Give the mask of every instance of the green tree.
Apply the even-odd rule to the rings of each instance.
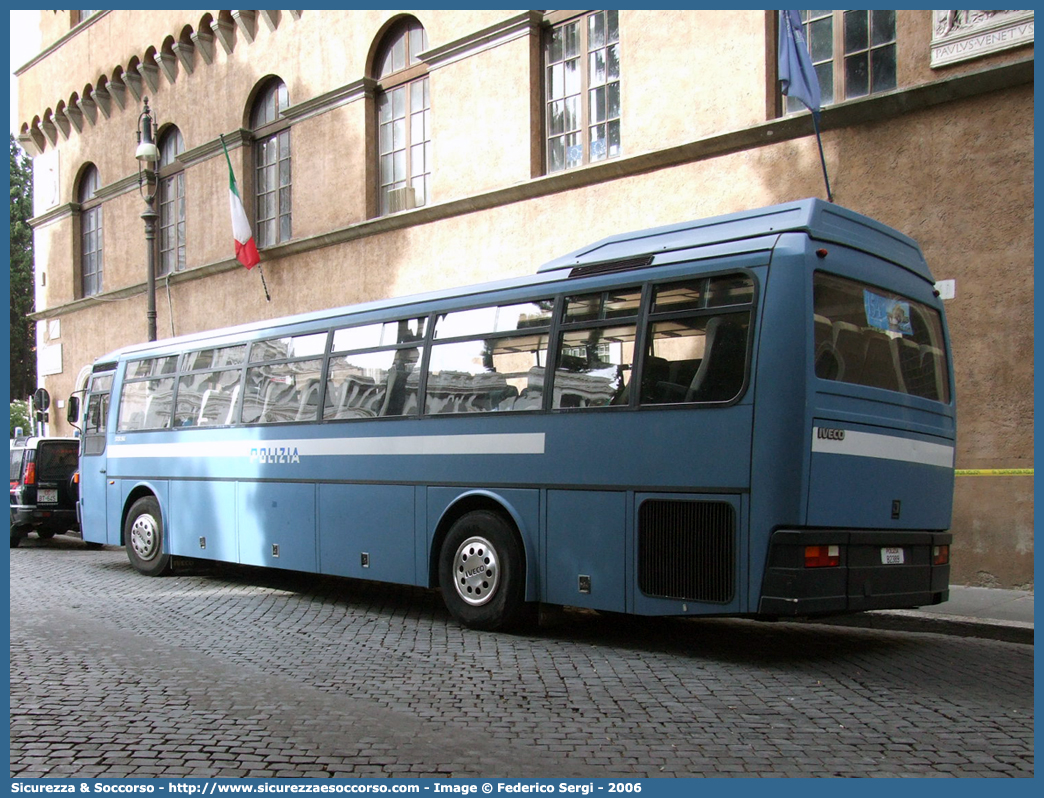
[[[33,235],[28,222],[32,215],[32,160],[19,148],[13,133],[10,137],[10,281],[11,303],[10,342],[10,396],[11,400],[24,399],[36,389],[36,340],[35,323],[27,317],[35,308],[33,256]]]
[[[10,432],[12,439],[15,435],[16,428],[21,428],[25,435],[31,434],[32,430],[32,425],[30,413],[29,402],[25,400],[19,400],[10,402]]]

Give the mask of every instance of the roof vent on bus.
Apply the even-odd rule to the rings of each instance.
[[[602,274],[619,272],[651,266],[654,259],[652,255],[602,262],[575,267],[570,271],[569,278],[574,278]]]

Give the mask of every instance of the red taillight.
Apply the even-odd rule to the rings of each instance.
[[[35,462],[31,462],[27,463],[25,468],[24,475],[23,484],[28,485],[35,485]]]
[[[805,546],[805,568],[826,567],[831,567],[840,565],[840,547],[836,545]]]
[[[949,545],[941,545],[933,547],[933,565],[944,565],[948,564],[949,558]]]

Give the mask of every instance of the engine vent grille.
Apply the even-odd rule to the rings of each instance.
[[[735,589],[735,509],[727,502],[648,500],[641,505],[639,512],[639,549],[638,556],[639,588],[646,595],[668,598],[720,603],[732,601]]]

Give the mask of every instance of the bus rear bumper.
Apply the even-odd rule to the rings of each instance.
[[[758,613],[762,617],[787,617],[843,614],[875,609],[899,609],[938,604],[948,600],[949,561],[948,554],[952,536],[948,533],[924,532],[819,530],[779,530],[772,535]]]

